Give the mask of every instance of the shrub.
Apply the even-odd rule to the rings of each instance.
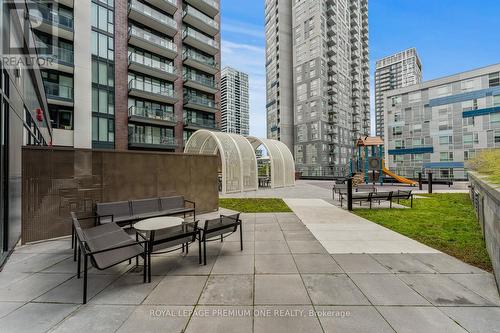
[[[496,184],[500,184],[500,149],[499,148],[495,149],[491,149],[483,150],[477,154],[476,158],[468,161],[467,166],[468,168],[477,172],[488,176],[488,180]]]

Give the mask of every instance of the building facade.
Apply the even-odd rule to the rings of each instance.
[[[293,75],[295,143],[294,150],[297,170],[308,176],[343,175],[348,174],[350,160],[355,153],[354,144],[361,135],[370,135],[370,101],[368,31],[368,4],[366,0],[294,0],[292,11]]]
[[[384,137],[384,106],[383,93],[387,91],[401,88],[421,83],[422,81],[422,64],[415,48],[411,48],[376,61],[375,78],[375,108],[376,136]]]
[[[0,267],[19,240],[21,232],[22,155],[21,150],[24,145],[49,145],[52,141],[52,132],[45,92],[39,65],[45,60],[38,56],[32,41],[34,40],[29,20],[26,19],[28,10],[26,1],[14,1],[0,0],[0,49],[2,56],[0,68],[0,178]]]
[[[385,146],[386,162],[391,170],[405,177],[415,177],[418,172],[432,170],[435,176],[439,178],[463,179],[466,177],[464,168],[467,160],[472,158],[482,149],[500,147],[500,64],[490,66],[422,83],[417,85],[390,91],[384,93]]]
[[[126,1],[104,0],[51,0],[38,2],[32,13],[44,23],[35,28],[39,44],[44,45],[55,61],[43,71],[44,79],[54,130],[54,144],[78,148],[147,149],[170,151],[182,151],[184,144],[201,122],[216,129],[220,121],[219,99],[220,65],[220,24],[218,0],[130,0]]]
[[[221,72],[221,129],[223,132],[234,133],[247,136],[249,135],[249,82],[247,74],[229,67],[225,67]]]
[[[293,73],[292,32],[291,28],[292,24],[292,0],[265,0],[265,7],[266,58],[266,106],[267,128],[267,137],[270,139],[279,140],[287,145],[292,152],[294,151],[294,122],[293,99]]]

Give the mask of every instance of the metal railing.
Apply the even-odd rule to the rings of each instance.
[[[214,58],[203,55],[191,49],[184,49],[183,54],[183,58],[184,60],[188,58],[204,64],[210,66],[214,67],[218,66]]]
[[[128,85],[129,89],[135,89],[146,92],[164,96],[174,98],[174,89],[171,87],[167,87],[159,84],[143,82],[136,79],[131,79]]]
[[[132,0],[129,4],[129,9],[133,9],[150,18],[160,22],[165,25],[167,25],[175,29],[177,29],[177,22],[173,19],[162,13],[136,0]]]
[[[187,117],[184,119],[184,123],[187,125],[191,125],[208,128],[216,128],[216,125],[215,120],[206,119],[193,117]]]
[[[131,53],[129,56],[129,62],[133,62],[161,71],[166,73],[175,74],[175,67],[169,64],[158,61],[159,60],[152,59],[136,53]]]
[[[147,41],[155,45],[177,52],[177,46],[172,42],[164,38],[162,38],[146,31],[137,27],[133,26],[129,28],[129,36],[133,36]]]
[[[69,30],[73,30],[74,24],[74,20],[72,16],[58,12],[46,6],[39,4],[35,6],[30,6],[29,11],[30,15],[41,19],[46,22],[51,24],[60,26]]]
[[[136,116],[141,117],[158,120],[173,122],[175,121],[175,116],[173,112],[174,111],[161,109],[158,108],[154,109],[142,107],[135,106],[131,106],[128,111],[129,116]]]
[[[214,108],[216,107],[215,101],[204,97],[193,94],[188,94],[184,96],[185,101],[189,102],[187,103],[192,103],[209,107]]]
[[[216,83],[214,79],[196,73],[191,71],[189,71],[184,73],[184,77],[183,75],[184,80],[191,80],[201,84],[208,87],[215,88],[216,88]]]
[[[195,8],[188,5],[183,12],[183,16],[187,14],[191,15],[204,22],[204,23],[213,27],[216,29],[219,29],[219,25],[216,21],[200,11]]]
[[[62,99],[69,100],[73,100],[73,87],[60,84],[51,82],[44,82],[44,87],[46,92],[47,98]]]
[[[142,144],[160,145],[169,146],[176,146],[177,144],[175,137],[170,136],[158,135],[138,133],[129,133],[129,143]]]
[[[55,46],[51,45],[45,45],[42,47],[38,48],[39,55],[48,56],[52,58],[57,62],[63,64],[73,65],[74,63],[74,55],[73,51]]]
[[[186,27],[183,31],[183,39],[187,36],[193,37],[195,39],[206,44],[211,46],[215,48],[219,48],[219,43],[213,39],[199,32],[192,29],[193,28]]]

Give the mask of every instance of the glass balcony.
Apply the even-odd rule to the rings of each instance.
[[[173,81],[176,79],[176,74],[175,67],[169,64],[135,53],[130,53],[129,58],[129,68],[134,71],[146,74],[150,76],[156,77]]]
[[[213,94],[217,93],[217,86],[214,78],[206,77],[208,76],[201,75],[192,71],[187,71],[189,72],[185,72],[183,77],[185,82],[185,86]]]
[[[128,111],[129,113],[129,117],[134,119],[143,118],[155,121],[166,122],[171,122],[171,123],[175,122],[175,116],[172,110],[159,109],[154,109],[135,106],[131,106]]]
[[[38,51],[40,55],[47,56],[53,58],[57,63],[69,66],[73,66],[74,64],[74,55],[73,51],[55,46],[49,45],[44,45],[44,47],[43,48],[39,48]]]
[[[73,87],[59,84],[58,83],[50,82],[44,82],[44,85],[46,93],[48,99],[52,99],[69,101],[73,101]]]
[[[202,111],[213,112],[217,111],[215,101],[198,95],[192,94],[186,94],[184,97],[184,102],[185,106],[190,108],[197,109]]]
[[[212,36],[216,35],[219,31],[219,26],[218,22],[213,19],[195,8],[188,5],[183,12],[183,20],[190,25]]]
[[[147,82],[140,81],[136,79],[133,79],[129,81],[128,89],[129,87],[129,95],[141,98],[162,102],[167,103],[175,103],[177,100],[175,96],[173,87]]]
[[[214,57],[207,56],[197,52],[192,49],[185,48],[183,52],[183,60],[185,64],[189,66],[203,71],[212,74],[216,74],[218,71],[217,64]]]
[[[211,55],[216,55],[219,51],[219,43],[213,39],[191,28],[188,27],[183,30],[183,39],[185,43],[193,47],[203,51]]]
[[[133,45],[151,52],[157,54],[164,56],[170,59],[174,59],[177,54],[177,46],[172,42],[165,38],[161,37],[139,28],[135,26],[129,27],[129,43]]]
[[[171,149],[177,147],[176,139],[172,136],[164,135],[160,132],[161,133],[147,133],[149,134],[141,133],[129,133],[129,144],[131,147],[144,148],[152,147],[156,148],[160,148]]]
[[[72,16],[64,13],[57,12],[50,8],[40,4],[30,7],[29,11],[30,15],[40,19],[46,23],[60,27],[69,30],[73,31],[74,21]]]
[[[219,2],[215,0],[186,0],[184,1],[194,6],[200,10],[204,13],[212,17],[213,17],[219,13]]]
[[[188,116],[184,118],[184,123],[186,127],[197,127],[214,129],[217,128],[216,124],[214,119],[206,119],[198,117]]]
[[[146,24],[147,26],[159,31],[166,33],[170,36],[174,36],[177,31],[177,22],[170,17],[158,11],[147,5],[136,0],[132,0],[129,4],[129,18],[141,23]]]

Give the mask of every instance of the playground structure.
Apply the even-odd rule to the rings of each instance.
[[[417,182],[397,175],[389,170],[385,166],[385,162],[383,158],[384,152],[383,145],[384,147],[384,141],[378,136],[373,137],[367,136],[359,138],[356,144],[356,148],[358,149],[358,153],[357,158],[352,158],[350,165],[351,174],[361,174],[366,184],[370,183],[370,181],[374,183],[379,182],[382,186],[384,182],[384,174],[391,177],[399,182],[413,186],[417,185]],[[371,172],[371,178],[370,175],[370,170]]]

